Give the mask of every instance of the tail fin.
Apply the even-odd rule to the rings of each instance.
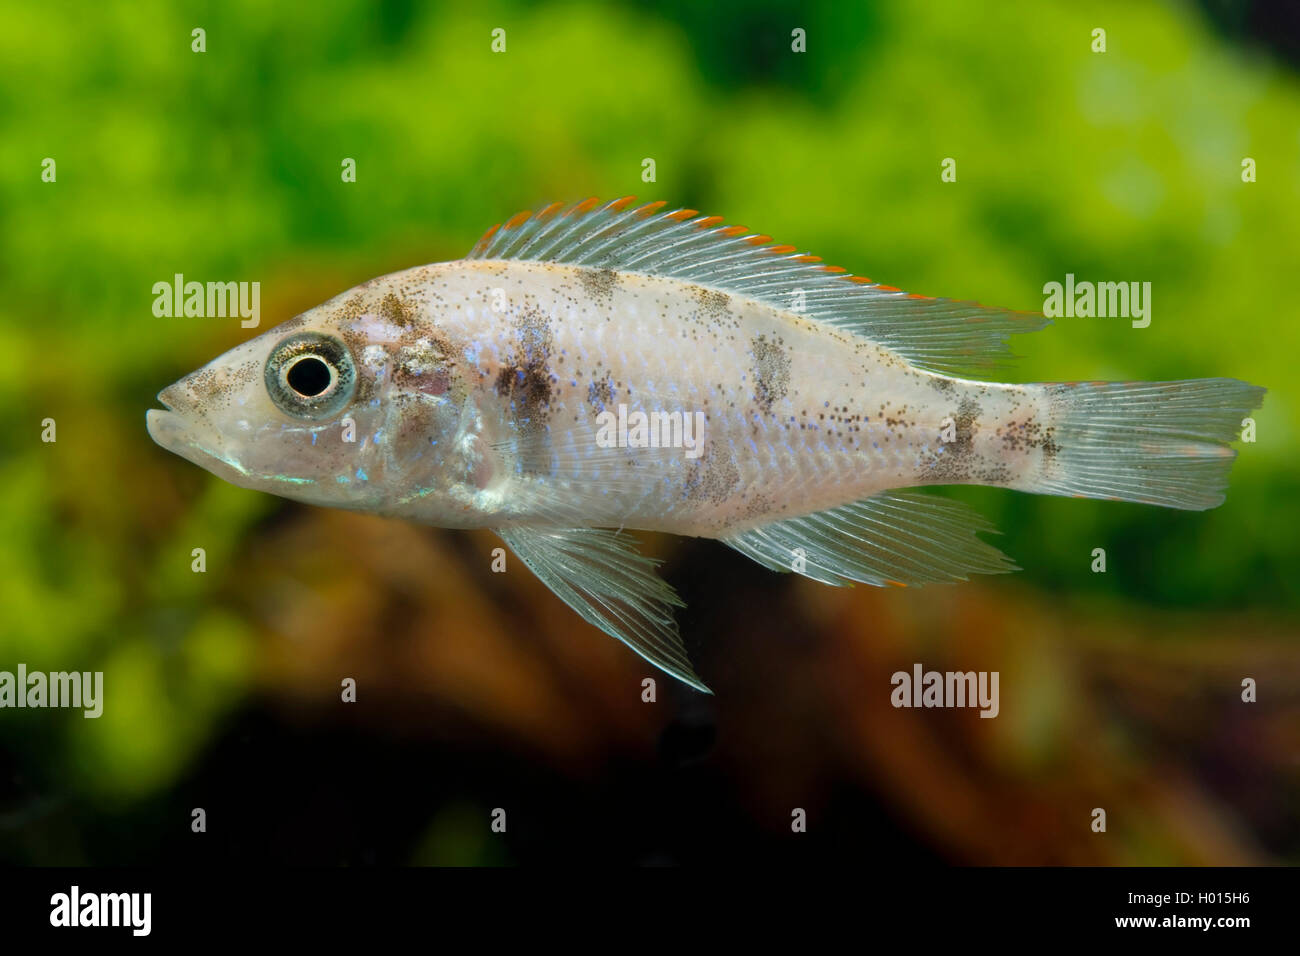
[[[1040,493],[1138,502],[1189,510],[1214,508],[1223,502],[1228,473],[1236,453],[1226,444],[1239,436],[1243,418],[1261,403],[1266,389],[1233,379],[1222,378],[1167,382],[1044,384],[1054,428],[1043,458],[1043,473],[1025,489]]]

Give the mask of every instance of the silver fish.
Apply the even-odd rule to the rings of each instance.
[[[964,505],[908,489],[927,485],[972,484],[1199,510],[1221,504],[1238,428],[1265,390],[1236,380],[1011,385],[975,380],[1007,357],[1005,338],[1049,324],[1044,317],[906,293],[845,271],[721,219],[626,198],[525,211],[487,233],[465,259],[417,267],[368,281],[235,348],[163,390],[146,423],[155,442],[235,484],[311,504],[361,510],[447,528],[494,528],[520,559],[581,616],[689,685],[707,691],[686,655],[672,613],[682,602],[623,531],[641,529],[718,539],[773,571],[794,571],[828,584],[918,585],[1016,569],[1003,554],[976,536],[992,527]]]

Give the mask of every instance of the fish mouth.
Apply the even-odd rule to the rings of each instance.
[[[163,448],[178,454],[183,454],[184,440],[188,424],[181,414],[177,412],[173,404],[176,400],[175,393],[176,386],[172,385],[162,390],[157,397],[157,401],[164,407],[160,409],[148,409],[146,416],[146,427],[152,439]]]
[[[149,409],[146,414],[146,428],[151,438],[161,447],[208,470],[213,470],[213,463],[222,461],[221,456],[205,446],[193,422],[184,411],[191,406],[181,383],[174,383],[158,393],[157,400],[164,408],[158,409]]]
[[[164,408],[146,410],[146,426],[150,437],[162,448],[238,486],[249,487],[250,475],[239,462],[224,454],[219,443],[214,446],[209,428],[197,428],[184,411],[192,406],[182,383],[176,383],[160,391],[156,399]]]

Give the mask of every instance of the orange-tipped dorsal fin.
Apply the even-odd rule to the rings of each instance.
[[[675,279],[762,301],[863,337],[891,349],[917,367],[936,372],[960,375],[987,372],[1011,356],[1004,342],[1010,334],[1034,331],[1050,323],[1040,314],[988,308],[972,303],[912,294],[825,263],[791,245],[773,244],[771,237],[688,208],[668,209],[663,201],[638,205],[630,195],[605,203],[594,197],[566,207],[554,202],[535,212],[523,211],[487,232],[468,254],[471,259],[541,261],[624,271]]]

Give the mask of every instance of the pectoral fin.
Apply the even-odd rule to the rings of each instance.
[[[515,527],[496,529],[505,542],[545,585],[590,623],[623,642],[649,662],[700,691],[711,693],[692,668],[673,617],[672,608],[685,606],[673,589],[655,573],[657,562],[638,553],[630,536],[607,530]]]

